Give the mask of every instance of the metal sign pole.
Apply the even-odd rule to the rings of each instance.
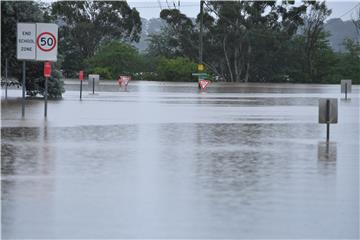
[[[45,119],[47,116],[47,106],[48,90],[48,77],[45,77],[45,92],[44,96],[45,100],[44,113]]]
[[[82,85],[83,83],[82,82],[84,81],[80,80],[80,101],[82,98]]]
[[[95,78],[93,76],[93,93],[94,95],[95,83]]]
[[[200,31],[199,40],[200,44],[199,49],[199,63],[202,64],[203,62],[203,9],[204,1],[202,0],[200,2]]]
[[[347,83],[345,83],[345,100],[347,100]]]
[[[23,61],[22,68],[22,75],[23,79],[22,84],[22,117],[25,117],[25,75],[26,63],[27,62]]]
[[[330,128],[330,101],[331,100],[327,99],[326,104],[326,120],[327,124],[326,122],[327,126],[327,138],[326,136],[327,142],[329,142]]]
[[[8,79],[8,60],[6,57],[5,62],[5,101],[7,101],[7,95]]]

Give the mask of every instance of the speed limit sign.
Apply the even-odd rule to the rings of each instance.
[[[50,51],[55,48],[56,44],[56,39],[54,35],[52,33],[48,32],[42,32],[37,38],[37,47],[41,50],[46,52]]]
[[[56,24],[37,23],[36,26],[37,33],[36,42],[36,49],[37,47],[36,56],[36,60],[41,61],[57,61],[57,48],[58,40],[57,42],[58,32],[58,28]]]

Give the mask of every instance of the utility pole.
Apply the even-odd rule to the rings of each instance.
[[[200,30],[199,43],[200,41],[199,50],[199,64],[202,64],[203,62],[203,9],[204,1],[202,0],[200,2]]]

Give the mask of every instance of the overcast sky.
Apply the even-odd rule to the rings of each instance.
[[[180,5],[180,10],[188,16],[191,17],[196,17],[199,12],[199,1],[193,0],[158,0],[150,0],[146,1],[140,0],[128,0],[129,5],[132,7],[136,7],[140,13],[141,17],[148,19],[153,18],[158,18],[161,10],[160,7],[165,8],[172,7]],[[360,0],[348,1],[336,1],[332,0],[327,2],[328,7],[333,10],[330,18],[336,18],[342,16],[341,18],[345,21],[353,18],[356,11],[354,11],[360,7],[359,5],[351,11],[350,10],[360,3]],[[295,2],[300,2],[299,0]]]

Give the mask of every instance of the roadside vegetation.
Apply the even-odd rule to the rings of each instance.
[[[1,52],[2,76],[4,72],[6,58],[9,62],[9,72],[12,77],[21,78],[21,63],[16,58],[16,22],[56,22],[59,26],[59,61],[52,66],[58,70],[53,73],[53,78],[56,83],[49,87],[53,97],[60,97],[63,90],[61,75],[67,78],[76,78],[79,71],[84,69],[86,74],[93,73],[100,74],[101,79],[115,79],[121,74],[131,75],[133,79],[144,80],[179,81],[194,81],[190,74],[196,71],[199,49],[200,15],[194,20],[181,13],[178,9],[162,9],[160,17],[167,23],[161,32],[150,36],[148,49],[141,53],[131,44],[140,40],[141,22],[139,12],[123,1],[64,1],[48,3],[30,1],[20,2],[2,1],[1,6],[2,23]],[[331,12],[327,7],[325,2],[305,1],[300,5],[295,5],[293,1],[276,2],[272,1],[224,1],[205,1],[203,19],[203,59],[208,73],[226,82],[280,82],[303,83],[337,83],[342,79],[352,79],[354,84],[360,84],[360,14],[359,9],[353,21],[359,34],[359,38],[355,40],[344,40],[345,52],[334,52],[327,39],[328,34],[324,29],[324,24]],[[27,81],[28,95],[42,94],[41,85],[42,67],[41,63],[27,62]]]

